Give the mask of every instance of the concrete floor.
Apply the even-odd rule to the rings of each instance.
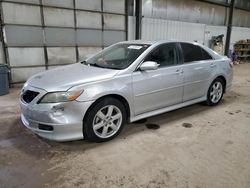
[[[226,94],[220,105],[215,107],[209,107],[199,104],[188,107],[147,119],[146,123],[127,125],[121,134],[114,140],[104,143],[98,144],[85,141],[78,141],[63,143],[57,143],[41,139],[29,131],[21,124],[18,103],[18,89],[12,89],[9,95],[0,97],[0,187],[108,187],[176,187],[203,188],[207,187],[250,188],[250,64],[235,65],[235,77],[232,91]],[[160,129],[148,129],[144,124],[153,123],[160,125]],[[183,126],[185,122],[188,126]]]

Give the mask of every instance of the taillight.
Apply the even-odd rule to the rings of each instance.
[[[229,64],[230,68],[233,68],[234,65],[232,61],[230,61]]]

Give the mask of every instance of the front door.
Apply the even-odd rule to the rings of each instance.
[[[158,63],[159,65],[158,69],[154,70],[142,71],[138,69],[132,74],[133,80],[134,102],[135,115],[136,115],[162,108],[182,102],[183,92],[183,71],[179,64],[179,51],[177,45],[174,43],[169,43],[158,46],[151,53],[147,55],[143,62],[149,61],[153,61]]]

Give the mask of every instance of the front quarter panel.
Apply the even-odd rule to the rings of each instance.
[[[96,100],[104,96],[110,95],[114,94],[119,95],[126,99],[130,107],[130,112],[133,112],[133,97],[131,73],[125,73],[127,74],[117,75],[110,79],[100,81],[92,83],[82,85],[73,87],[69,90],[83,90],[83,93],[75,100],[82,102],[91,101]]]

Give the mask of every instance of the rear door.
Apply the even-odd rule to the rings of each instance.
[[[183,61],[184,83],[184,85],[183,102],[199,98],[205,95],[209,86],[212,70],[214,68],[213,59],[211,55],[209,54],[202,48],[198,45],[193,44],[189,43],[180,43],[181,49],[182,49]]]
[[[179,64],[179,49],[176,43],[168,43],[159,46],[154,49],[151,53],[147,55],[143,62],[148,61],[152,61],[156,62],[161,65],[156,70],[152,70],[144,71],[136,70],[133,74],[133,84],[135,111],[136,115],[158,109],[162,108],[182,102],[183,90],[183,72]]]

